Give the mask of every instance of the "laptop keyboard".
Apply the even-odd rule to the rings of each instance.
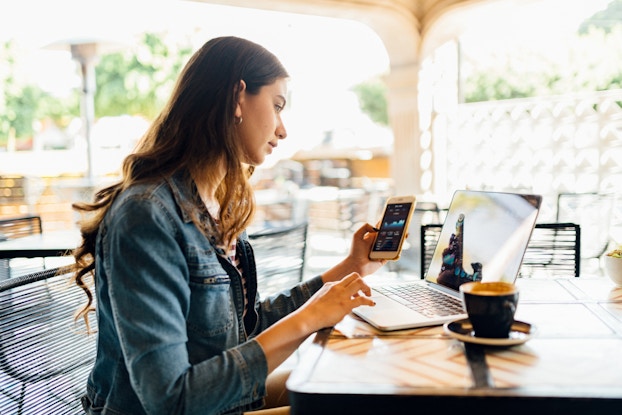
[[[397,284],[395,285],[384,285],[380,287],[374,287],[374,290],[385,295],[390,298],[428,317],[456,315],[465,313],[460,299],[441,293],[420,284]]]

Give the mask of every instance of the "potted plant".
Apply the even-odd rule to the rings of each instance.
[[[622,244],[618,248],[610,251],[605,255],[604,260],[605,269],[606,273],[615,284],[622,287]]]

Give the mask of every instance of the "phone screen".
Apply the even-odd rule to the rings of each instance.
[[[399,251],[401,240],[405,231],[406,222],[413,203],[407,202],[409,203],[397,203],[388,205],[381,223],[381,226],[376,238],[375,243],[373,247],[373,251],[380,252],[384,252]]]

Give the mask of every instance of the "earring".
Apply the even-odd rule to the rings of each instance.
[[[239,125],[242,124],[243,120],[243,118],[241,117],[235,117],[235,120],[234,118],[235,125]]]

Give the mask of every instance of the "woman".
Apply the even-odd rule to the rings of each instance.
[[[351,250],[345,259],[330,270],[272,298],[259,302],[253,257],[244,230],[251,223],[255,207],[249,176],[287,134],[280,115],[286,104],[286,72],[275,56],[260,46],[240,38],[224,37],[211,40],[195,53],[182,72],[169,101],[132,154],[124,160],[122,181],[98,192],[94,203],[73,206],[86,218],[81,225],[83,242],[74,254],[77,262],[76,283],[86,290],[90,302],[80,314],[86,321],[96,302],[98,323],[98,352],[82,403],[88,414],[207,414],[238,413],[263,407],[267,375],[280,365],[310,334],[337,323],[355,307],[373,305],[369,288],[361,278],[375,271],[385,263],[368,260],[374,229],[367,223],[354,234]],[[92,273],[95,277],[95,302],[86,281]]]

